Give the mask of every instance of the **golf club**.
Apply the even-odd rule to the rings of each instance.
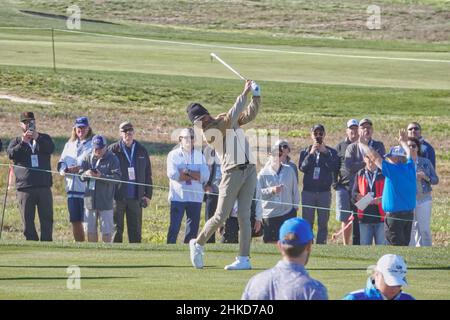
[[[245,78],[240,74],[233,68],[224,61],[214,53],[211,53],[210,56],[211,56],[211,60],[215,58],[218,61],[231,71],[241,79],[245,81],[248,80]]]
[[[8,194],[9,180],[11,168],[10,166],[7,172],[7,180],[5,186],[5,194],[3,206],[1,222],[0,227],[0,238],[1,240],[3,226],[5,210],[6,206],[7,198]]]

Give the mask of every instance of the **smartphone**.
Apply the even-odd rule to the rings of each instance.
[[[90,171],[96,174],[97,172],[98,174],[98,170],[95,168],[89,169],[92,170]]]
[[[34,121],[30,121],[28,124],[27,130],[28,129],[30,131],[35,131],[36,127],[35,128],[35,123]]]
[[[321,144],[322,144],[323,140],[323,138],[324,137],[319,136],[315,137],[316,143]]]

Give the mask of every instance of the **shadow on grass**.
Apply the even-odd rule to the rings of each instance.
[[[15,277],[11,278],[0,278],[0,281],[8,281],[27,280],[66,280],[69,278],[65,277]],[[93,280],[122,279],[134,279],[137,277],[125,277],[105,276],[101,276],[97,277],[91,276],[87,276],[89,277],[80,277],[80,279],[85,280]]]
[[[175,265],[76,265],[81,268],[100,269],[138,269],[143,268],[141,269],[150,268],[193,268],[189,265],[181,265],[183,266]],[[59,265],[50,266],[52,265],[39,265],[35,266],[23,265],[0,265],[0,268],[21,268],[34,269],[32,268],[39,269],[52,269],[65,268],[69,267],[67,265],[63,266]]]

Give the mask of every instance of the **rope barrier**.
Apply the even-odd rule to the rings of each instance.
[[[150,187],[159,189],[164,190],[169,190],[169,187],[152,184],[148,184],[131,181],[117,180],[118,179],[101,178],[84,176],[79,174],[66,173],[67,176],[80,177],[92,179],[114,183],[133,184],[131,185]],[[304,208],[310,208],[320,210],[330,211],[336,209],[338,208],[325,207],[313,206],[308,205],[276,201],[265,200],[261,199],[251,198],[255,201],[259,201],[281,205],[296,206]],[[0,166],[8,166],[20,168],[25,168],[29,170],[33,170],[48,173],[57,175],[61,176],[60,172],[56,171],[49,170],[37,168],[33,168],[22,166],[10,164],[0,163]],[[205,194],[205,192],[185,189],[182,188],[183,192],[192,193]],[[393,220],[406,221],[415,221],[408,219],[403,219],[390,216],[389,218]],[[359,214],[350,210],[341,210],[340,208],[339,212],[345,212],[349,213],[353,215]],[[364,216],[380,218],[381,217],[377,215],[365,214],[364,212]],[[208,192],[207,194],[215,195],[219,195],[218,193]],[[318,214],[322,214],[324,212],[317,212]],[[329,213],[328,211],[323,214]]]

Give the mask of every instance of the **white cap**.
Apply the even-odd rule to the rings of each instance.
[[[401,256],[392,254],[386,254],[379,259],[376,266],[376,270],[380,272],[383,276],[385,283],[389,286],[406,286],[407,282],[406,278],[407,268],[406,264]]]
[[[355,119],[351,119],[349,120],[348,120],[347,124],[347,128],[349,128],[353,126],[359,126],[359,122]]]

